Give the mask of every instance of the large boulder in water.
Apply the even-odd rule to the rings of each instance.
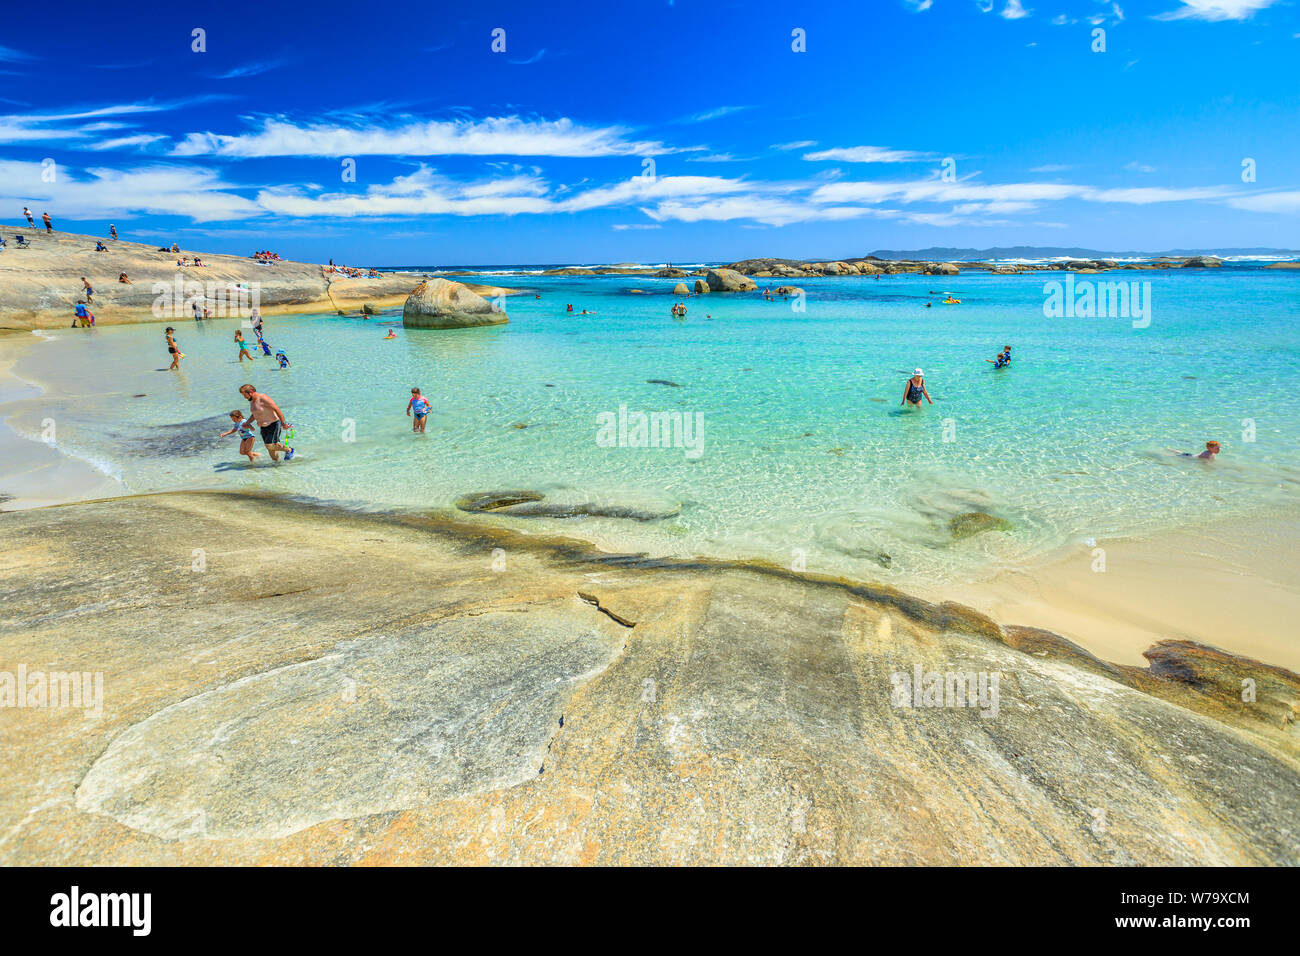
[[[948,262],[941,262],[928,264],[924,270],[924,274],[931,275],[958,275],[960,271],[959,267],[952,263]]]
[[[428,329],[451,329],[503,324],[509,321],[506,312],[495,309],[491,303],[461,283],[439,278],[422,283],[408,296],[403,309],[403,324],[405,328]]]
[[[695,294],[704,294],[710,292],[710,286],[704,279],[696,279],[693,286]]]
[[[728,292],[753,291],[757,289],[757,285],[753,280],[733,270],[727,269],[714,269],[708,271],[706,279],[709,290],[715,292]]]
[[[672,293],[675,296],[685,296],[690,294],[690,290],[686,284],[678,282],[673,288]]]

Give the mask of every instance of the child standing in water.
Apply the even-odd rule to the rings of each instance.
[[[408,403],[407,414],[413,417],[413,432],[421,434],[425,432],[427,417],[430,410],[430,406],[427,400],[421,393],[420,388],[411,388],[412,397]]]
[[[248,344],[246,343],[242,334],[242,330],[236,330],[234,339],[239,348],[239,360],[241,363],[244,358],[248,358],[251,362],[255,356],[249,352]]]
[[[218,437],[226,437],[237,432],[240,438],[239,452],[249,458],[250,463],[254,462],[256,458],[260,457],[260,453],[253,451],[255,435],[251,428],[252,418],[245,421],[242,413],[238,410],[232,410],[229,414],[235,426]]]

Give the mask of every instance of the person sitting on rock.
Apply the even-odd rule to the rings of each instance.
[[[132,280],[128,276],[124,271],[119,274],[119,283],[126,284],[133,284]]]
[[[108,251],[107,246],[101,241],[96,240],[96,246],[94,251],[99,252],[104,252]]]

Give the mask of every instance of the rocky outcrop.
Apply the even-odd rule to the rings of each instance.
[[[1222,267],[1223,262],[1220,258],[1212,256],[1197,256],[1186,259],[1183,263],[1183,268],[1217,268]]]
[[[694,294],[698,295],[707,293],[711,290],[709,285],[704,279],[696,279],[693,286]]]
[[[685,283],[677,283],[672,290],[672,294],[675,296],[686,296],[690,294],[690,290]]]
[[[674,267],[670,267],[656,271],[653,275],[659,278],[684,278],[688,276],[687,272],[681,269]]]
[[[454,329],[503,324],[508,321],[507,313],[494,308],[493,304],[470,290],[464,284],[441,278],[422,282],[408,297],[403,308],[403,324],[405,328],[422,329]]]
[[[186,493],[116,499],[0,514],[0,587],[7,596],[1,633],[31,670],[84,666],[103,672],[103,715],[87,720],[79,709],[6,708],[0,769],[0,865],[754,864],[1247,866],[1299,864],[1300,748],[1295,733],[1300,676],[1213,648],[1170,640],[1148,651],[1149,668],[1108,664],[1049,631],[1004,626],[959,604],[927,602],[883,586],[848,583],[766,566],[613,554],[492,514],[365,516],[255,496]],[[476,497],[489,511],[546,502],[549,495],[527,490]],[[190,567],[189,543],[206,547],[204,572]]]
[[[599,274],[597,271],[583,267],[563,267],[544,271],[540,274],[547,276],[593,276]]]
[[[753,291],[757,289],[757,284],[750,278],[730,269],[715,269],[709,271],[706,278],[708,289],[713,292],[736,292]]]
[[[924,269],[924,274],[931,275],[946,275],[951,276],[960,274],[960,270],[955,264],[948,262],[942,263],[930,263]]]
[[[8,247],[0,256],[0,329],[68,328],[82,291],[81,277],[86,277],[96,289],[92,308],[98,326],[143,322],[175,323],[177,319],[192,320],[192,304],[196,301],[218,318],[247,317],[252,309],[252,290],[257,290],[257,306],[263,315],[299,313],[355,313],[368,303],[374,309],[398,308],[421,279],[416,273],[380,272],[373,277],[345,277],[316,264],[286,260],[265,263],[243,256],[209,253],[187,247],[178,254],[160,250],[157,244],[105,239],[107,251],[95,252],[96,236],[24,227],[4,226]],[[202,266],[177,266],[179,257],[202,260]],[[15,235],[22,235],[31,248],[17,249]],[[131,282],[119,282],[119,274],[126,273]],[[154,290],[158,285],[168,290],[164,295]]]

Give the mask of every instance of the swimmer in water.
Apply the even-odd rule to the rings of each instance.
[[[929,395],[925,385],[923,372],[921,368],[916,368],[912,377],[906,382],[904,397],[900,405],[908,403],[920,408],[922,397],[932,405],[933,402]]]
[[[1004,346],[1003,352],[998,354],[998,356],[993,360],[986,359],[985,361],[995,365],[995,369],[1007,366],[1011,363],[1011,346]]]
[[[394,330],[390,329],[387,335],[383,338],[388,339],[396,339],[397,337]]]

